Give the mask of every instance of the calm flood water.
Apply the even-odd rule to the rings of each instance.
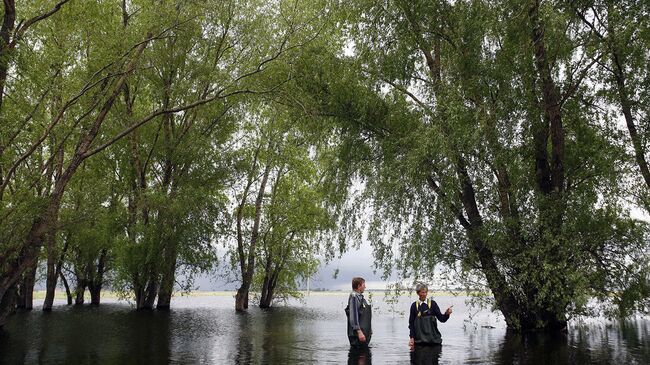
[[[114,301],[95,308],[91,307],[76,308],[59,305],[49,314],[37,310],[15,314],[0,335],[0,364],[38,363],[55,364],[130,364],[187,363],[226,364],[239,363],[266,364],[341,363],[364,364],[406,364],[410,363],[437,364],[469,363],[474,364],[650,364],[650,319],[637,319],[620,322],[593,320],[583,323],[573,323],[568,334],[556,336],[538,334],[523,336],[506,333],[504,322],[498,315],[484,311],[477,312],[465,305],[465,297],[439,296],[435,298],[442,310],[454,303],[454,313],[448,322],[439,325],[443,338],[443,346],[423,348],[411,354],[408,349],[408,325],[407,310],[413,298],[401,298],[394,308],[384,302],[381,295],[373,295],[373,334],[371,346],[367,353],[351,352],[346,337],[344,309],[348,294],[315,294],[306,298],[304,302],[291,302],[289,306],[263,310],[252,307],[248,314],[236,314],[233,308],[234,298],[227,296],[173,298],[171,312],[136,312],[126,303]]]

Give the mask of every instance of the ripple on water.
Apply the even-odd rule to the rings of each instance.
[[[507,333],[500,317],[486,312],[471,312],[475,322],[464,322],[470,315],[462,297],[436,297],[441,307],[454,304],[454,314],[448,322],[439,325],[444,341],[443,347],[410,353],[407,346],[408,340],[407,318],[388,311],[378,311],[373,320],[373,335],[370,350],[366,353],[351,351],[346,337],[344,308],[348,294],[336,296],[313,296],[302,302],[267,310],[251,307],[248,314],[236,314],[232,308],[233,297],[191,297],[175,298],[171,312],[135,312],[131,306],[122,302],[107,303],[99,307],[70,307],[57,305],[52,313],[20,312],[13,316],[0,336],[0,364],[30,363],[105,364],[118,363],[250,363],[291,364],[314,363],[353,363],[398,364],[430,359],[444,363],[501,364],[524,363],[540,364],[573,363],[611,363],[642,364],[650,363],[650,320],[642,318],[623,322],[587,321],[574,325],[566,336],[551,336],[539,334],[525,336]],[[407,309],[412,298],[403,298],[396,307]],[[381,298],[375,297],[376,308],[383,308]]]

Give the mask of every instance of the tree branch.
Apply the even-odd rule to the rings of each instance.
[[[19,23],[14,34],[14,36],[9,45],[11,49],[21,40],[27,30],[34,24],[51,16],[60,10],[63,5],[71,0],[63,0],[58,3],[50,10],[44,13],[29,19],[23,23],[22,21]]]

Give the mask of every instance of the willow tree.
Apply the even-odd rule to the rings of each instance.
[[[650,76],[649,61],[650,39],[650,26],[648,19],[650,9],[644,2],[628,1],[578,1],[580,2],[565,2],[566,11],[579,19],[588,32],[589,38],[593,46],[591,51],[602,55],[598,62],[597,73],[593,74],[592,84],[600,89],[603,102],[616,107],[612,117],[619,117],[624,120],[627,131],[629,149],[633,155],[637,170],[641,177],[642,184],[635,184],[637,198],[648,210],[648,188],[650,188],[650,170],[648,166],[648,104]]]
[[[11,134],[4,151],[4,173],[0,189],[3,199],[3,224],[15,221],[22,228],[2,243],[2,270],[0,274],[0,300],[3,304],[0,323],[11,308],[11,294],[16,283],[25,272],[36,264],[42,245],[47,242],[48,249],[48,296],[43,309],[49,311],[56,277],[53,273],[54,241],[57,236],[59,213],[67,186],[84,161],[118,140],[128,129],[116,135],[104,134],[104,126],[127,78],[134,73],[142,55],[149,44],[168,30],[164,26],[173,26],[173,22],[152,26],[147,23],[137,29],[129,36],[106,41],[106,34],[113,34],[120,23],[120,10],[106,3],[74,3],[62,8],[63,1],[55,6],[59,14],[64,13],[67,21],[59,22],[39,21],[40,33],[32,33],[32,37],[22,37],[15,47],[17,56],[13,59],[17,76],[13,83],[5,85],[7,93],[16,93],[15,104],[28,103],[36,97],[39,101],[25,117],[17,113],[10,124],[18,132]],[[34,72],[39,68],[41,75],[54,80],[53,84],[35,83],[24,75],[26,70]],[[80,17],[103,19],[100,26],[85,21],[83,27],[73,27],[74,21]],[[44,196],[34,196],[31,186],[48,186]],[[146,18],[154,13],[154,8],[148,7],[142,16]],[[55,95],[53,103],[40,102],[50,94]],[[43,141],[57,137],[53,145],[47,146]],[[13,2],[5,2],[5,15],[9,10]],[[148,118],[167,112],[158,110],[152,113]],[[33,92],[19,93],[30,86],[34,88]],[[42,64],[54,60],[54,65]],[[35,19],[47,19],[38,15]]]
[[[230,266],[240,283],[235,300],[235,309],[242,312],[248,308],[251,287],[261,291],[260,307],[269,307],[276,293],[282,295],[289,294],[296,289],[298,278],[312,276],[316,269],[319,246],[314,239],[318,232],[330,229],[332,225],[323,206],[324,197],[318,190],[318,170],[309,153],[311,146],[280,108],[274,110],[267,105],[257,108],[264,111],[249,115],[241,127],[235,154],[237,178],[232,187],[234,192],[232,227],[232,241],[226,241]]]
[[[1,115],[9,121],[2,124],[2,150],[0,196],[2,200],[2,225],[14,228],[3,233],[0,250],[0,325],[12,308],[16,283],[36,264],[45,241],[52,248],[57,235],[60,209],[69,183],[86,160],[100,153],[147,123],[175,113],[180,113],[227,97],[256,91],[242,80],[264,72],[269,63],[278,57],[278,48],[294,47],[294,43],[281,41],[294,34],[290,32],[263,39],[266,45],[253,42],[258,28],[236,28],[244,43],[227,44],[221,51],[210,47],[219,43],[212,43],[197,52],[208,57],[229,52],[245,59],[223,64],[220,58],[212,57],[214,68],[231,76],[216,85],[208,82],[211,74],[194,75],[202,88],[189,90],[186,98],[170,99],[169,105],[149,101],[136,105],[132,118],[124,118],[119,105],[125,89],[143,79],[145,71],[156,51],[151,45],[173,36],[171,32],[191,23],[197,12],[208,16],[218,4],[208,3],[192,14],[169,16],[176,4],[145,1],[101,2],[21,2],[17,9],[13,1],[5,1],[2,51],[3,95],[12,95],[11,100],[3,99]],[[272,7],[259,3],[246,3],[235,19],[262,19],[251,15],[274,11]],[[152,92],[153,83],[145,83],[144,94]],[[240,48],[245,47],[259,53],[255,57]],[[216,29],[207,24],[204,30],[206,35]],[[63,15],[60,22],[49,22],[58,15]],[[27,21],[15,23],[16,17]]]
[[[572,316],[589,313],[588,301],[594,297],[607,304],[619,304],[620,313],[626,313],[632,303],[624,298],[644,299],[628,293],[640,290],[648,271],[646,225],[631,218],[622,200],[626,195],[627,155],[617,142],[622,131],[593,104],[593,88],[584,82],[600,59],[600,54],[591,52],[588,30],[570,12],[558,12],[551,2],[530,1],[525,2],[441,1],[360,1],[350,6],[348,18],[353,55],[301,68],[304,91],[312,97],[309,107],[338,121],[337,128],[348,141],[341,150],[349,168],[364,179],[373,217],[369,232],[377,263],[388,270],[395,263],[404,277],[429,276],[438,264],[456,271],[455,278],[473,288],[483,285],[493,293],[494,307],[501,311],[509,328],[561,330]]]
[[[313,13],[323,5],[314,2],[303,13],[297,3],[289,2],[266,3],[262,1],[246,2],[233,1],[186,4],[168,9],[168,17],[187,19],[168,34],[166,40],[153,47],[148,62],[150,66],[141,79],[124,87],[122,112],[126,119],[138,120],[157,104],[165,108],[195,100],[197,107],[210,101],[210,105],[173,115],[168,114],[132,134],[121,148],[126,153],[121,160],[124,171],[128,171],[128,209],[130,218],[126,228],[128,242],[120,255],[120,280],[122,289],[135,291],[137,309],[151,309],[156,301],[159,309],[169,307],[179,262],[183,262],[186,269],[194,267],[204,269],[211,265],[210,246],[222,196],[221,188],[229,178],[228,144],[232,143],[231,134],[237,132],[237,121],[258,105],[250,101],[272,96],[290,77],[283,65],[306,43],[319,36],[319,22]]]
[[[0,323],[4,322],[7,312],[11,307],[13,289],[24,273],[34,269],[43,242],[47,239],[50,248],[56,236],[57,214],[65,187],[89,150],[90,145],[112,104],[111,87],[125,79],[135,66],[137,59],[147,42],[142,43],[112,65],[113,72],[121,69],[125,72],[120,76],[102,78],[101,72],[85,70],[80,78],[81,67],[76,67],[88,59],[66,51],[65,47],[80,33],[65,26],[58,27],[58,33],[52,31],[60,14],[65,13],[74,18],[81,12],[94,13],[102,5],[73,7],[66,1],[33,4],[20,3],[17,9],[13,1],[5,1],[3,9],[2,79],[3,95],[12,95],[2,101],[2,175],[0,187],[0,197],[2,201],[2,225],[16,227],[2,236],[1,249],[2,264],[0,276]],[[82,96],[91,94],[95,100],[93,109]],[[93,122],[86,119],[94,108],[96,112]],[[71,130],[78,126],[79,134],[72,134]],[[105,28],[96,28],[98,33]],[[140,40],[147,37],[142,33]]]
[[[262,211],[260,234],[257,256],[257,266],[252,286],[260,292],[259,307],[268,309],[277,298],[300,297],[299,286],[316,273],[320,262],[317,255],[322,255],[329,242],[327,238],[335,227],[334,217],[331,210],[326,209],[329,197],[323,187],[323,169],[327,148],[315,148],[318,139],[313,139],[312,133],[303,131],[296,127],[301,121],[295,121],[282,113],[283,119],[274,123],[275,129],[281,131],[281,135],[275,139],[274,166],[269,181],[267,207]],[[276,105],[279,110],[284,109]]]
[[[119,179],[107,178],[117,175],[117,161],[111,154],[106,154],[85,162],[70,184],[61,208],[58,241],[59,260],[56,264],[56,270],[66,289],[70,304],[80,305],[85,303],[85,293],[90,292],[90,305],[100,305],[102,289],[109,286],[115,259],[115,248],[122,239],[126,210],[120,202],[123,197]]]
[[[206,104],[206,98],[211,98],[211,104],[176,114],[165,114],[132,133],[114,149],[120,170],[126,172],[115,178],[120,180],[128,218],[124,221],[126,235],[116,250],[116,287],[124,296],[135,296],[136,309],[169,308],[178,270],[183,270],[189,283],[196,272],[209,268],[214,260],[210,246],[221,200],[219,178],[222,174],[223,163],[216,157],[223,141],[231,131],[231,124],[225,116],[236,103],[226,98],[255,90],[245,91],[229,67],[221,71],[218,67],[236,63],[237,51],[231,44],[242,40],[232,35],[248,23],[236,21],[235,13],[247,11],[239,2],[221,3],[187,4],[166,9],[166,17],[186,19],[183,23],[170,32],[166,40],[153,47],[147,62],[149,66],[140,79],[127,83],[123,89],[119,111],[127,127],[157,106],[167,109],[185,103],[198,101],[197,105]],[[242,73],[255,68],[266,54],[258,54],[250,59],[254,64],[243,68]],[[123,28],[131,28],[130,9],[123,7]]]

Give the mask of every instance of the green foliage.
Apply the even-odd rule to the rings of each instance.
[[[183,272],[182,289],[190,290],[194,276],[215,267],[217,242],[228,246],[228,266],[236,272],[248,258],[255,257],[253,285],[261,290],[273,280],[277,298],[295,295],[302,281],[314,274],[319,264],[368,239],[372,242],[377,266],[387,277],[396,269],[402,278],[433,277],[441,268],[471,289],[491,288],[498,308],[519,313],[508,324],[517,328],[522,320],[542,328],[544,323],[592,312],[591,299],[601,301],[613,316],[648,311],[648,226],[630,216],[638,206],[647,210],[648,186],[639,178],[640,160],[647,157],[650,71],[648,5],[633,1],[368,1],[207,1],[193,2],[133,0],[70,1],[52,15],[35,22],[12,43],[1,48],[0,70],[7,70],[0,108],[0,196],[2,279],[29,249],[40,251],[44,220],[57,232],[57,250],[68,247],[65,266],[77,274],[106,254],[108,280],[127,297],[151,284],[162,289]],[[21,1],[16,9],[17,19],[30,19],[51,9],[56,1]],[[554,157],[561,162],[562,183],[549,193],[542,184],[544,163],[558,176]],[[123,73],[140,45],[146,46],[130,74]],[[255,216],[260,215],[259,237],[252,248]],[[237,218],[241,218],[242,242],[234,242]],[[638,136],[628,133],[630,120],[635,124]],[[548,105],[555,94],[560,98],[556,105]],[[87,142],[88,155],[78,156]]]
[[[316,113],[334,121],[332,128],[341,138],[337,173],[349,183],[360,176],[364,187],[364,202],[348,213],[360,221],[371,212],[367,232],[377,263],[387,277],[395,267],[404,279],[431,276],[439,265],[458,271],[455,276],[469,288],[491,288],[505,317],[520,310],[521,316],[508,324],[515,328],[534,317],[526,326],[543,327],[554,320],[588,313],[591,297],[629,309],[647,302],[641,279],[648,269],[647,225],[630,217],[630,206],[624,201],[634,195],[635,173],[630,168],[629,145],[620,141],[627,138],[599,94],[600,83],[590,31],[571,10],[558,11],[549,3],[542,3],[540,13],[551,76],[562,98],[561,115],[564,141],[563,164],[566,181],[561,194],[546,194],[539,189],[536,174],[538,128],[548,123],[531,36],[533,27],[529,11],[532,2],[365,2],[348,3],[348,31],[355,55],[304,66],[299,84]],[[545,154],[550,156],[555,147],[547,133]],[[632,17],[638,9],[624,8]],[[510,307],[502,303],[509,300],[515,305]]]

